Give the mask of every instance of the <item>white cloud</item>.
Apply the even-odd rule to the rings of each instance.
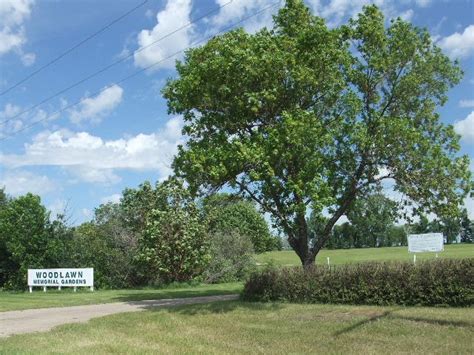
[[[409,9],[399,14],[398,16],[405,21],[409,21],[413,18],[414,14],[414,11],[411,9]]]
[[[154,13],[152,9],[147,9],[147,11],[145,13],[145,17],[149,18],[150,19],[154,17]]]
[[[464,140],[468,143],[474,143],[474,111],[470,111],[472,112],[464,119],[460,121],[455,122],[454,124],[454,128],[456,132],[462,136],[463,140]]]
[[[21,110],[20,106],[15,105],[10,103],[7,103],[2,111],[0,111],[0,119],[7,119],[17,115]]]
[[[264,27],[272,27],[272,15],[277,11],[279,6],[275,4],[275,0],[240,0],[229,3],[229,0],[216,0],[217,5],[223,7],[219,10],[218,14],[213,17],[209,21],[214,28],[212,29],[211,33],[214,33],[221,28],[232,25],[240,20],[268,7],[268,9],[238,25],[245,28],[247,31],[252,33]]]
[[[462,100],[459,102],[459,106],[462,108],[473,108],[474,106],[474,100]]]
[[[17,115],[22,111],[21,107],[10,103],[7,103],[4,107],[4,109],[0,111],[0,138],[2,138],[13,132],[14,132],[24,127],[23,115],[13,118],[13,117]]]
[[[431,4],[431,0],[415,0],[416,4],[420,7],[427,7]]]
[[[166,177],[172,172],[170,167],[172,159],[177,149],[177,145],[184,142],[181,132],[182,124],[181,118],[175,117],[169,120],[160,132],[149,134],[140,134],[131,137],[108,141],[85,132],[73,132],[66,130],[52,132],[46,131],[35,136],[30,144],[25,144],[24,154],[0,155],[0,163],[11,168],[29,166],[61,166],[73,174],[82,181],[105,183],[114,183],[121,180],[116,171],[121,169],[139,171],[155,171],[159,180]]]
[[[41,108],[37,108],[31,111],[25,112],[25,108],[11,103],[6,103],[2,111],[0,108],[0,138],[3,138],[13,134],[19,130],[23,129],[27,126],[36,122],[40,122],[46,124],[59,118],[60,118],[60,113],[54,107],[54,105],[50,105],[47,111]],[[60,107],[64,107],[62,103]]]
[[[188,27],[162,40],[161,38],[180,27],[190,22],[191,4],[191,0],[168,0],[165,8],[156,14],[157,23],[152,30],[143,29],[138,35],[137,39],[139,47],[134,54],[134,62],[136,66],[143,68],[162,60],[175,53],[187,47],[191,44],[191,37],[193,34],[193,26]],[[165,60],[153,69],[164,68],[173,68],[175,63],[171,60]],[[158,40],[159,42],[145,49],[142,48]]]
[[[67,214],[68,205],[68,201],[63,199],[57,199],[47,206],[47,208],[51,213],[51,217],[54,218],[58,215],[63,214]]]
[[[319,16],[323,17],[327,20],[329,25],[332,27],[340,24],[343,19],[347,17],[352,17],[361,12],[363,6],[374,3],[381,8],[385,13],[392,12],[391,8],[389,12],[390,0],[377,0],[373,1],[367,0],[333,0],[324,6],[320,0],[311,0],[310,3],[312,6],[314,13]]]
[[[18,49],[20,47],[26,42],[26,38],[22,29],[17,32],[13,32],[7,27],[5,27],[0,30],[0,55],[5,54],[14,49]]]
[[[100,202],[103,204],[110,203],[108,202],[115,203],[119,203],[122,196],[122,195],[117,193],[115,194],[114,194],[101,198]]]
[[[16,196],[25,194],[29,192],[34,194],[43,195],[56,189],[56,185],[45,175],[37,175],[28,171],[13,169],[11,170],[3,171],[0,175],[0,187],[5,187],[7,193]]]
[[[93,212],[90,209],[84,208],[81,211],[82,215],[87,219],[89,219],[93,216]]]
[[[93,168],[86,166],[80,166],[70,166],[66,167],[66,171],[67,170],[78,178],[79,181],[91,183],[99,183],[108,185],[117,183],[121,181],[121,177],[114,173],[113,169],[105,169]],[[76,181],[72,180],[71,182],[78,182],[76,179]]]
[[[11,51],[15,51],[20,54],[21,58],[25,65],[31,65],[34,54],[32,53],[27,54],[24,62],[21,46],[26,43],[27,39],[25,34],[24,23],[30,16],[34,0],[0,0],[0,56],[5,54]]]
[[[413,17],[415,13],[413,9],[402,9],[400,5],[408,6],[409,5],[415,5],[419,7],[425,7],[429,5],[430,0],[406,0],[402,1],[390,0],[333,0],[326,2],[319,0],[309,0],[309,3],[315,14],[324,18],[325,18],[329,26],[332,27],[339,25],[344,20],[350,17],[354,17],[361,12],[363,7],[367,5],[374,4],[378,6],[383,12],[387,19],[399,17],[406,21],[410,21]]]
[[[466,58],[474,52],[474,25],[469,25],[471,26],[466,27],[462,33],[457,32],[440,40],[438,43],[441,48],[452,58]]]
[[[21,56],[21,60],[24,65],[26,66],[30,66],[34,64],[36,59],[36,55],[33,53],[26,53]]]
[[[86,98],[79,104],[77,109],[73,109],[69,110],[71,122],[78,124],[84,121],[89,121],[95,123],[100,122],[104,116],[108,115],[115,108],[121,103],[123,95],[123,89],[116,84],[105,89],[97,97]]]

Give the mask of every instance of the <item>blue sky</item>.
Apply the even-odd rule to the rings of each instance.
[[[180,133],[182,124],[181,117],[168,116],[165,102],[159,93],[167,78],[175,76],[174,62],[180,55],[164,60],[169,56],[272,4],[275,0],[171,0],[149,0],[129,15],[58,61],[0,97],[0,123],[0,138],[10,137],[0,141],[0,186],[4,186],[9,194],[16,196],[30,191],[40,195],[45,205],[55,213],[63,211],[66,206],[73,222],[78,223],[91,218],[95,207],[104,202],[117,200],[123,188],[136,186],[145,180],[162,180],[171,172],[170,164],[177,145],[184,141]],[[0,0],[0,92],[5,90],[121,15],[140,4],[143,0]],[[459,59],[465,73],[463,81],[449,93],[449,102],[439,110],[444,123],[453,124],[462,137],[462,153],[467,154],[474,160],[474,0],[377,0],[388,18],[399,16],[428,29],[438,44],[450,57]],[[314,13],[325,18],[330,26],[336,26],[358,12],[362,6],[373,2],[364,0],[307,0]],[[27,109],[96,71],[120,59],[122,63],[21,115]],[[271,25],[271,16],[279,7],[274,6],[241,24],[249,31]],[[144,47],[222,5],[221,9],[150,47]],[[118,84],[121,79],[158,61],[154,67]],[[474,219],[474,201],[470,199],[465,203]],[[41,122],[27,129],[33,122]]]

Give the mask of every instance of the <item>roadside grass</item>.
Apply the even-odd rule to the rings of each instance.
[[[170,308],[157,308],[135,313],[126,313],[94,319],[86,324],[63,325],[49,332],[14,336],[0,340],[0,353],[82,353],[86,354],[95,353],[204,353],[208,354],[235,353],[251,354],[258,353],[278,354],[295,353],[341,353],[376,354],[380,353],[459,354],[470,354],[474,346],[474,308],[419,308],[329,305],[308,305],[273,303],[265,304],[234,301]]]
[[[408,252],[407,246],[402,247],[368,248],[352,249],[321,250],[316,259],[316,264],[327,264],[327,257],[330,257],[330,264],[333,265],[371,261],[407,261],[409,262],[413,260],[413,254]],[[294,251],[275,251],[256,255],[257,264],[272,264],[278,266],[283,266],[302,265]],[[459,258],[474,257],[474,244],[459,244],[455,245],[445,245],[445,250],[437,254],[440,258]],[[435,253],[417,253],[417,261],[432,259],[436,257]]]
[[[64,288],[60,291],[50,288],[45,293],[38,287],[33,293],[23,292],[0,292],[0,312],[4,311],[19,310],[35,308],[42,308],[72,306],[116,302],[136,301],[140,300],[191,297],[240,293],[243,287],[242,283],[222,283],[224,284],[177,285],[159,289],[146,288],[142,289],[102,290],[92,292],[87,288],[81,289],[80,287],[76,293]]]

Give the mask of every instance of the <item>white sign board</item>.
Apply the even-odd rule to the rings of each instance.
[[[93,275],[93,268],[57,268],[53,269],[28,269],[28,285],[30,288],[35,286],[40,287],[76,287],[80,286],[93,287],[94,278]]]
[[[424,234],[412,234],[408,235],[408,251],[413,253],[426,252],[439,252],[444,250],[444,239],[442,233],[428,233]]]

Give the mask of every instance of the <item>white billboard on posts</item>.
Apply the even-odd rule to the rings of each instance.
[[[444,250],[444,239],[442,233],[427,233],[423,234],[412,234],[408,235],[408,251],[413,253],[428,252],[439,252]]]
[[[94,280],[93,273],[93,268],[55,268],[53,269],[28,269],[28,286],[31,287],[88,287],[93,287]]]

